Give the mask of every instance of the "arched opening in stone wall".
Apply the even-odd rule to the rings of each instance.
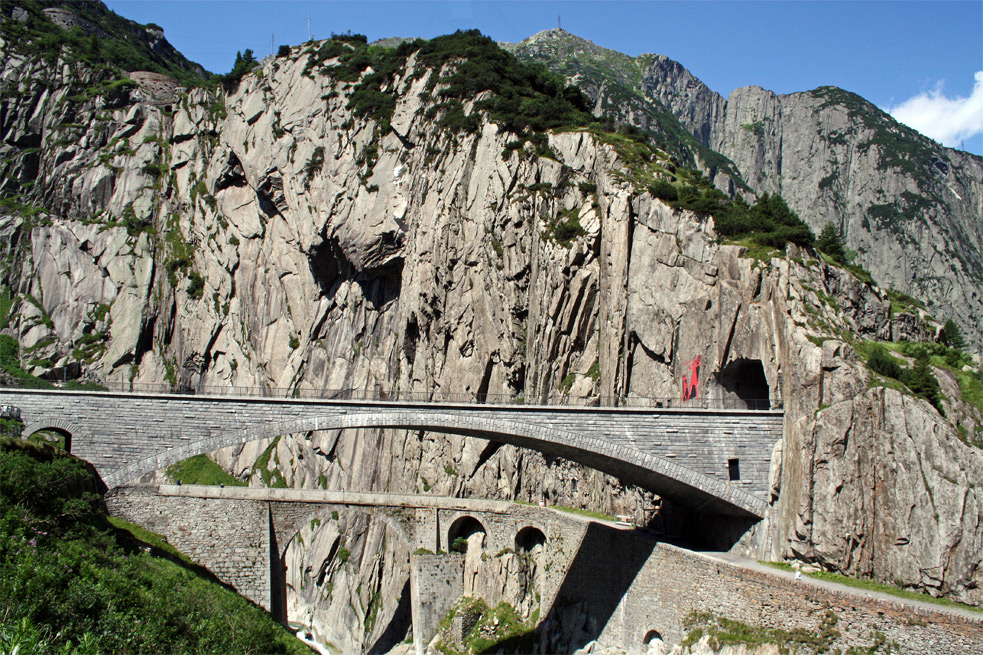
[[[651,629],[646,632],[642,644],[650,648],[656,644],[663,641],[661,633],[657,630]]]
[[[731,362],[722,369],[718,376],[718,382],[727,393],[725,395],[736,400],[748,409],[770,409],[770,390],[761,360],[754,359],[745,359],[741,358]]]
[[[273,507],[273,519],[286,523],[281,537],[286,543],[280,561],[284,616],[289,626],[304,633],[323,646],[333,644],[342,652],[384,653],[391,650],[409,635],[412,622],[409,561],[412,545],[399,521],[383,511],[356,506],[323,506],[312,512],[292,514],[291,507]],[[365,617],[373,616],[369,624],[361,619],[350,624],[336,619],[345,614],[363,598],[373,599],[365,609]],[[372,566],[363,568],[362,562],[373,561]]]
[[[515,550],[520,553],[532,553],[535,549],[545,547],[546,539],[545,534],[539,529],[533,526],[526,526],[517,533],[515,539]]]
[[[486,541],[486,531],[484,527],[478,520],[471,516],[461,516],[453,522],[448,532],[447,544],[449,550],[456,552],[465,552],[473,548],[483,549]]]
[[[66,452],[71,453],[72,435],[68,430],[58,427],[42,427],[33,429],[31,433],[23,436],[28,440],[46,443],[62,449]]]

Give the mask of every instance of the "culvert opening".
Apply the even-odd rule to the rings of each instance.
[[[750,409],[770,409],[770,390],[761,361],[756,359],[737,359],[728,364],[719,374],[719,383],[726,392],[728,397],[736,402],[739,407]]]

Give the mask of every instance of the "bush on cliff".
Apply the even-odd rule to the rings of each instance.
[[[475,132],[480,124],[476,116],[464,117],[463,103],[478,98],[474,108],[488,113],[491,119],[505,130],[517,134],[535,133],[559,127],[584,126],[594,122],[586,100],[580,91],[542,67],[522,63],[477,30],[468,30],[427,40],[405,41],[395,48],[367,45],[360,41],[341,42],[335,37],[315,49],[310,49],[306,73],[326,63],[319,71],[340,82],[357,82],[349,98],[348,108],[361,117],[375,120],[383,130],[388,130],[395,106],[395,89],[392,83],[404,68],[409,57],[416,52],[418,65],[439,72],[431,80],[427,93],[433,93],[432,119],[437,113],[445,116],[438,123],[450,132]],[[425,74],[419,68],[415,75]],[[479,97],[489,91],[488,97]]]
[[[0,442],[0,652],[65,653],[189,653],[309,653],[308,649],[250,602],[209,579],[206,571],[155,556],[164,552],[111,525],[99,506],[95,481],[84,462],[48,447],[6,438]]]

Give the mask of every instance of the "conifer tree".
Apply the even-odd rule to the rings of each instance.
[[[940,341],[951,348],[963,351],[967,350],[967,344],[958,325],[954,321],[953,319],[949,318],[942,329],[940,336]]]
[[[842,264],[846,264],[846,253],[841,231],[831,223],[827,223],[824,227],[816,243],[817,248],[828,255],[837,263]]]

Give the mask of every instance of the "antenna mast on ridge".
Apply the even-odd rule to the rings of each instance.
[[[307,18],[308,37],[308,41],[311,41],[312,37],[311,37],[310,16],[308,13]]]
[[[558,16],[558,29],[562,29],[561,20],[561,18],[559,14]]]

